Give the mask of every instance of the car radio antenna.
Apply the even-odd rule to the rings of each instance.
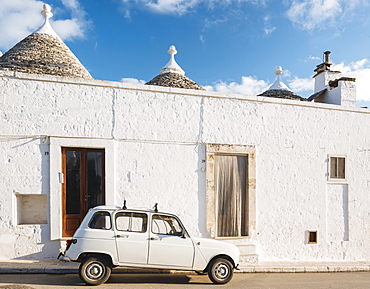
[[[126,204],[126,200],[124,200],[124,203],[122,209],[126,210],[127,208]]]
[[[155,203],[154,208],[153,206],[154,212],[156,212],[157,214],[158,210],[158,203]]]

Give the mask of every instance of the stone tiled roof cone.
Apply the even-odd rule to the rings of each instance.
[[[44,24],[37,30],[25,38],[0,57],[0,69],[14,71],[37,74],[44,74],[68,77],[76,77],[88,79],[93,79],[90,74],[77,58],[64,43],[60,37],[56,33],[51,26],[49,22],[49,18],[52,17],[51,9],[48,4],[44,4],[44,9],[41,13],[45,18]]]
[[[257,96],[263,96],[279,98],[290,99],[305,101],[308,100],[296,94],[289,89],[287,85],[282,81],[280,76],[283,72],[282,68],[283,67],[279,66],[277,67],[276,68],[275,75],[277,75],[277,78],[275,82],[271,85],[269,89],[262,93]]]
[[[145,84],[150,85],[155,85],[159,86],[172,87],[190,89],[205,90],[204,88],[185,76],[185,71],[175,62],[174,55],[178,52],[173,44],[169,49],[168,52],[171,56],[168,62],[162,69],[159,75],[155,77],[150,81]]]

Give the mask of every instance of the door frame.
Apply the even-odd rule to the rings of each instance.
[[[102,152],[102,202],[104,205],[106,201],[105,184],[105,149],[77,147],[62,147],[62,154],[61,152],[62,160],[62,173],[64,177],[62,184],[62,237],[72,237],[74,234],[66,230],[68,216],[66,212],[66,161],[66,151],[77,151],[81,152],[81,156],[80,167],[81,171],[80,182],[80,212],[79,217],[75,217],[78,215],[71,215],[76,219],[81,223],[88,210],[88,200],[87,193],[88,187],[88,183],[87,154],[89,152]],[[69,217],[72,219],[73,217]]]

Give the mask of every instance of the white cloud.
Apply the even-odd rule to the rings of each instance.
[[[60,37],[64,40],[71,40],[75,38],[84,38],[84,35],[85,31],[80,22],[78,19],[67,19],[65,20],[61,20],[53,21],[51,25],[52,25],[54,29]]]
[[[214,20],[207,18],[204,20],[204,27],[205,29],[216,26],[221,23],[224,23],[228,21],[228,18],[225,16],[222,17],[224,18],[214,19]]]
[[[232,93],[252,95],[256,95],[261,93],[265,91],[269,86],[269,84],[263,80],[259,80],[254,77],[250,76],[242,76],[241,81],[241,83],[233,82],[228,83],[223,81],[219,81],[213,84],[213,86],[207,86],[206,89],[208,90],[228,93]]]
[[[146,1],[147,3],[146,2],[147,7],[148,7],[155,12],[162,13],[175,13],[181,15],[182,15],[186,13],[191,9],[195,7],[199,2],[199,0],[159,0],[155,1]]]
[[[60,1],[64,4],[63,5],[74,11],[78,11],[80,8],[79,2],[76,0],[62,0]]]
[[[43,24],[44,19],[40,12],[42,11],[44,2],[36,0],[0,0],[0,48],[5,51],[10,48],[25,37],[34,31]],[[71,14],[71,19],[55,20],[58,15],[54,15],[57,13],[58,9],[52,9],[54,16],[51,20],[53,28],[63,40],[69,40],[77,38],[83,38],[89,23],[86,19],[86,14],[77,0],[61,0],[61,8],[59,6],[59,11],[66,10]]]
[[[310,55],[307,59],[310,60],[321,60],[321,58],[319,57]]]
[[[212,85],[204,86],[205,89],[209,91],[215,91],[220,92],[242,94],[253,95],[257,95],[262,93],[268,89],[272,84],[263,80],[258,80],[257,78],[250,76],[242,76],[240,83],[236,82],[227,82],[219,80]],[[293,77],[293,79],[285,82],[292,91],[298,94],[302,92],[308,92],[313,91],[314,83],[312,78],[303,78]],[[283,78],[289,78],[291,73],[287,70],[284,70]]]
[[[272,27],[272,26],[270,22],[271,18],[269,15],[265,15],[267,16],[263,17],[264,25],[265,28],[264,29],[265,34],[268,35],[270,34],[277,29],[276,27]]]
[[[121,82],[130,83],[141,84],[145,84],[146,82],[147,81],[137,79],[135,78],[121,78]]]
[[[287,12],[287,17],[294,23],[306,30],[312,30],[316,28],[325,28],[325,26],[332,26],[338,23],[344,19],[346,15],[359,6],[363,2],[359,0],[294,0],[291,5]]]
[[[6,50],[22,39],[29,34],[32,30],[36,30],[37,27],[41,25],[43,20],[40,11],[42,10],[43,2],[39,1],[31,0],[28,1],[20,0],[11,1],[7,0],[0,0],[0,48]]]
[[[175,14],[182,15],[187,13],[191,11],[191,9],[195,8],[199,3],[204,0],[121,0],[124,4],[128,5],[137,4],[138,6],[145,7],[154,12],[162,14]]]
[[[276,27],[271,27],[273,28],[265,28],[264,31],[266,35],[268,35],[272,33],[272,32],[276,30]]]
[[[204,89],[208,91],[214,91],[214,87],[210,85],[206,85],[202,87],[204,88]]]
[[[265,4],[265,0],[121,0],[128,10],[134,5],[141,7],[147,8],[153,12],[163,14],[172,14],[183,15],[192,12],[199,6],[202,4],[206,5],[208,8],[213,9],[217,4],[225,6],[230,5],[238,3],[247,2],[254,4]]]
[[[314,80],[311,78],[301,78],[295,77],[289,82],[289,86],[292,91],[298,94],[300,93],[298,92],[313,91],[314,85]]]
[[[199,40],[203,43],[201,44],[205,44],[205,42],[206,42],[204,37],[203,34],[200,34],[199,36]]]

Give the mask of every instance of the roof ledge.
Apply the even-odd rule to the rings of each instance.
[[[330,89],[332,89],[338,86],[338,82],[341,81],[346,81],[355,82],[356,80],[356,78],[345,77],[341,77],[341,78],[330,81],[329,80],[329,85]]]

